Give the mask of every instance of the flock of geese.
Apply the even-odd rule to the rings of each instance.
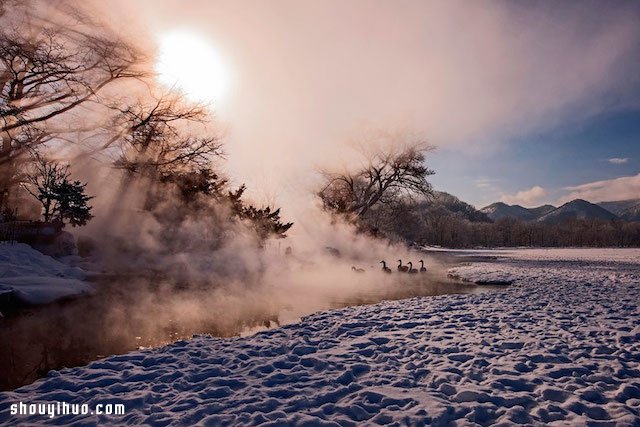
[[[408,262],[407,265],[403,265],[401,258],[398,261],[397,271],[403,273],[413,274],[422,273],[428,272],[424,265],[424,261],[420,260],[419,262],[421,265],[420,269],[413,268],[412,262]],[[382,264],[382,271],[388,274],[392,273],[391,268],[387,267],[386,261],[383,260],[379,263]],[[359,273],[364,273],[366,270],[352,266],[352,271]]]

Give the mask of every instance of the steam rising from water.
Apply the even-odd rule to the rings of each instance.
[[[336,222],[321,210],[313,196],[315,171],[308,155],[302,156],[299,147],[291,151],[291,142],[296,136],[313,134],[317,127],[291,122],[281,128],[286,137],[271,146],[268,157],[255,148],[264,141],[261,135],[253,133],[245,141],[253,141],[251,147],[231,146],[230,157],[242,160],[268,158],[269,175],[277,174],[280,182],[288,181],[287,196],[274,204],[283,204],[283,217],[295,221],[290,239],[269,241],[262,247],[247,224],[230,220],[226,206],[212,205],[206,215],[189,212],[186,206],[171,201],[169,189],[158,189],[143,179],[128,180],[107,164],[86,157],[72,162],[74,177],[88,183],[88,193],[97,197],[93,201],[95,219],[76,234],[91,237],[95,243],[94,259],[116,277],[107,284],[109,292],[99,292],[97,298],[105,298],[101,305],[115,335],[120,334],[134,316],[137,329],[146,324],[153,331],[156,324],[170,322],[190,330],[201,328],[206,333],[208,323],[215,319],[216,324],[234,324],[256,316],[281,320],[335,305],[335,300],[350,301],[373,292],[383,293],[392,286],[399,286],[397,273],[391,276],[381,273],[378,262],[385,258],[393,268],[396,259],[417,258],[401,246],[395,246],[359,235],[347,224]],[[175,217],[177,221],[161,221],[142,207],[152,191],[165,191],[169,200],[159,208],[165,218]],[[332,164],[346,151],[325,149],[317,161]],[[240,181],[248,168],[236,165],[233,171]],[[238,123],[235,131],[243,132],[252,126]],[[351,266],[366,269],[365,274],[353,273]],[[254,195],[266,191],[264,187],[254,185]],[[339,144],[328,139],[326,147],[334,147]],[[276,100],[284,103],[290,93]],[[277,140],[269,131],[269,143]],[[253,100],[246,99],[246,106],[252,105]],[[85,113],[99,115],[96,110]],[[315,147],[313,154],[322,152]]]
[[[113,326],[114,335],[123,334],[128,325],[136,326],[125,334],[151,336],[156,343],[167,329],[158,325],[174,325],[177,330],[227,334],[238,333],[248,327],[290,322],[312,312],[351,303],[376,301],[396,292],[403,282],[416,284],[418,279],[397,273],[385,275],[378,261],[385,259],[392,269],[398,259],[418,261],[420,254],[410,252],[402,245],[394,245],[356,233],[350,225],[336,220],[322,211],[317,203],[300,203],[307,213],[294,226],[292,238],[269,240],[261,247],[250,227],[242,222],[229,221],[225,205],[213,205],[206,216],[177,211],[170,214],[185,219],[172,230],[141,207],[153,186],[144,180],[135,180],[125,188],[118,184],[123,178],[119,172],[90,160],[77,166],[75,171],[90,183],[88,193],[96,195],[94,211],[96,218],[79,232],[97,242],[94,258],[116,277],[108,281],[107,292],[99,292],[98,297],[105,298],[106,323]],[[168,209],[189,209],[179,203],[168,200]],[[364,269],[365,273],[354,273],[352,266]],[[309,187],[307,200],[312,200],[313,189]],[[435,263],[423,256],[431,269]],[[435,277],[420,277],[423,283]]]

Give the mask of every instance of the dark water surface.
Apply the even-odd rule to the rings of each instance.
[[[222,313],[198,313],[187,320],[178,317],[166,307],[173,306],[179,294],[169,294],[141,303],[142,296],[130,291],[136,287],[135,279],[104,277],[96,281],[97,292],[90,296],[36,307],[27,307],[0,320],[0,390],[10,390],[28,384],[46,375],[49,370],[85,365],[92,361],[111,355],[124,353],[141,348],[161,346],[197,334],[208,334],[221,337],[244,335],[260,329],[276,327],[283,321],[288,322],[296,319],[284,319],[284,307],[271,305],[263,310],[237,311],[234,316],[226,316]],[[463,283],[434,272],[415,280],[407,280],[399,286],[391,286],[354,294],[344,297],[333,297],[308,310],[304,315],[323,309],[375,303],[385,300],[395,300],[421,296],[482,292],[496,288]],[[455,259],[443,259],[443,264],[454,265]],[[199,296],[190,291],[191,301],[199,301]],[[205,301],[207,290],[202,290],[201,301]]]

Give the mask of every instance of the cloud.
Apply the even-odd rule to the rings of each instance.
[[[627,163],[629,160],[629,158],[611,158],[607,160],[609,163],[618,165]]]
[[[614,201],[640,198],[640,173],[634,176],[626,176],[613,179],[592,182],[570,187],[563,188],[571,193],[560,199],[560,204],[577,198],[584,199],[593,202]]]
[[[288,0],[233,2],[194,1],[194,6],[186,8],[179,0],[150,0],[107,2],[94,1],[120,25],[127,19],[133,21],[128,27],[161,35],[184,25],[209,38],[225,59],[235,83],[224,102],[215,105],[216,115],[230,130],[224,142],[230,176],[264,192],[277,192],[280,198],[302,186],[316,165],[340,161],[350,155],[344,143],[365,126],[386,129],[406,128],[424,135],[432,144],[460,151],[485,153],[508,140],[513,135],[553,127],[569,116],[577,120],[632,102],[640,64],[633,55],[640,40],[639,5],[623,1],[612,7],[603,3],[562,2],[558,3],[423,1],[390,2],[369,0],[308,2]],[[615,106],[601,101],[605,99],[616,99]]]
[[[499,182],[500,181],[499,179],[485,178],[478,178],[473,181],[474,185],[478,188],[493,188],[495,184]]]
[[[540,203],[542,199],[547,195],[546,190],[542,187],[536,185],[529,189],[517,192],[515,195],[502,194],[499,201],[509,204],[518,204],[526,207],[535,205]]]

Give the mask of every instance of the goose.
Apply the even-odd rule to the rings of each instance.
[[[364,273],[365,271],[365,270],[361,268],[357,268],[354,266],[351,267],[352,271],[353,271],[357,273]]]
[[[386,266],[386,262],[384,260],[379,262],[382,264],[382,271],[383,271],[388,274],[392,272],[391,269]]]
[[[422,273],[426,273],[427,269],[424,266],[424,261],[422,260],[418,261],[421,263],[421,267],[419,271]]]
[[[408,273],[410,274],[414,274],[418,273],[418,270],[413,268],[412,266],[412,262],[408,262]]]
[[[402,261],[400,259],[398,260],[399,264],[397,268],[398,271],[403,272],[407,272],[409,268],[410,267],[404,266],[402,265]]]

